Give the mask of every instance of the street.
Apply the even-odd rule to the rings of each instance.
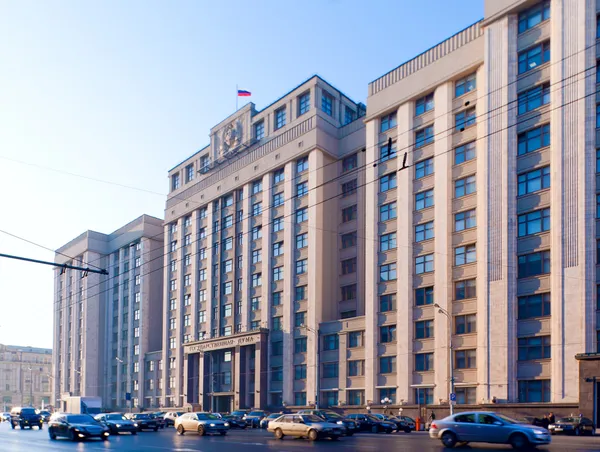
[[[263,430],[233,430],[226,437],[214,436],[199,437],[195,434],[177,435],[173,427],[155,432],[144,432],[134,436],[127,435],[111,436],[110,440],[105,442],[97,440],[73,443],[65,439],[51,441],[46,430],[12,430],[8,423],[1,423],[0,428],[0,448],[1,452],[46,451],[73,451],[102,450],[186,452],[220,452],[234,450],[245,450],[258,452],[265,449],[284,452],[302,451],[307,449],[320,450],[385,451],[418,451],[422,452],[435,451],[440,452],[445,450],[438,441],[431,440],[425,432],[406,434],[401,433],[388,435],[364,433],[348,438],[343,438],[338,441],[320,441],[312,443],[303,439],[293,439],[275,440],[272,435]],[[543,451],[596,451],[600,449],[600,437],[562,437],[554,436],[552,445],[538,448]],[[475,445],[475,447],[462,447],[454,450],[485,451],[507,451],[512,449],[508,446]]]

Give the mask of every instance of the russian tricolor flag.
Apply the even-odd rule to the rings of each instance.
[[[246,90],[242,90],[238,89],[237,94],[238,92],[238,97],[249,97],[251,96],[251,92]]]

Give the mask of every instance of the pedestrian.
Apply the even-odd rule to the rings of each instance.
[[[429,416],[428,421],[429,422],[433,422],[436,418],[435,412],[432,410]]]
[[[555,414],[554,416],[553,412],[550,412],[548,416],[549,424],[554,424],[555,422]]]
[[[541,426],[545,428],[546,429],[548,429],[549,424],[550,424],[548,415],[544,415],[543,419],[541,421]]]

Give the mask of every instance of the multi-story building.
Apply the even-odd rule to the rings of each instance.
[[[118,408],[134,407],[147,402],[145,394],[145,354],[161,348],[162,320],[163,221],[157,218],[143,215],[110,234],[87,231],[56,251],[54,262],[107,269],[109,276],[57,268],[55,272],[54,350],[53,357],[53,399],[57,401],[66,396],[102,396],[104,406]]]
[[[51,400],[51,388],[50,384],[51,378],[52,349],[23,346],[4,345],[0,344],[0,392],[1,402],[0,407],[4,412],[15,406],[32,406],[39,408],[55,403]]]
[[[316,400],[318,333],[320,322],[364,315],[363,283],[364,267],[358,258],[362,252],[358,231],[364,228],[364,209],[361,166],[364,162],[364,105],[355,102],[316,75],[259,112],[250,102],[210,130],[210,144],[168,172],[171,186],[165,213],[163,344],[163,405],[174,406],[190,403],[221,411],[257,406],[305,405]]]

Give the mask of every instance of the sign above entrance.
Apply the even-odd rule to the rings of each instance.
[[[231,348],[238,346],[243,346],[252,345],[260,342],[262,333],[240,336],[214,340],[205,340],[184,346],[184,353],[188,354],[199,353],[206,351]]]

